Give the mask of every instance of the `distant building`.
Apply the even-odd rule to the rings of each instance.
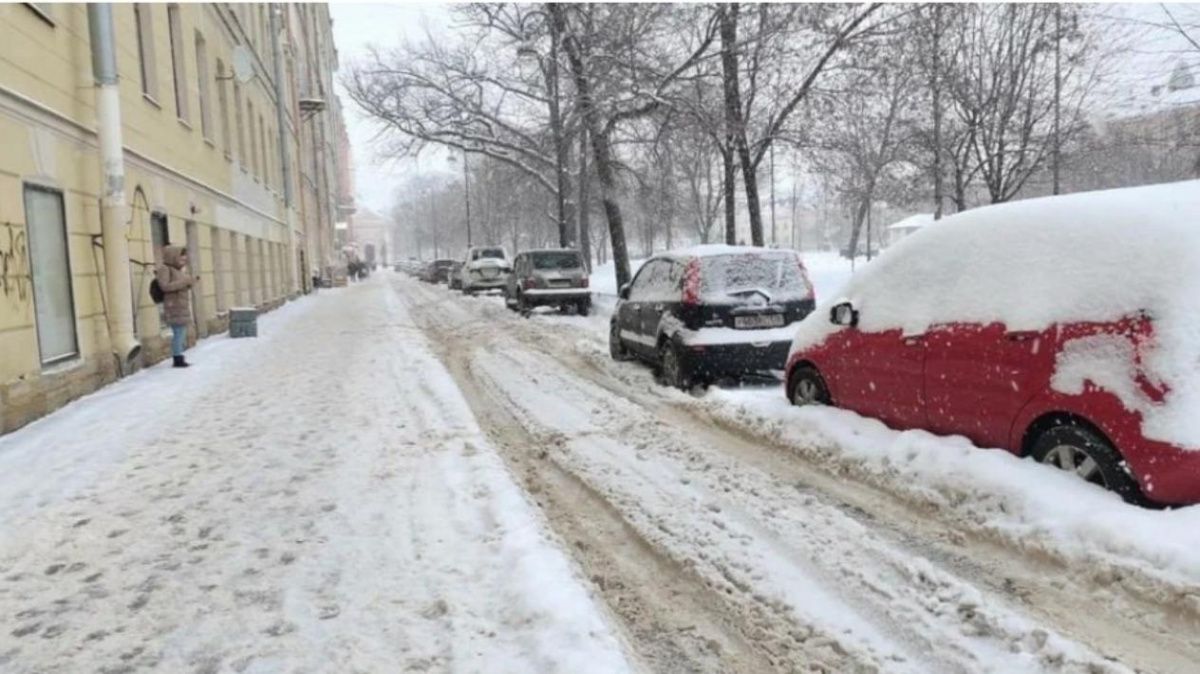
[[[91,41],[88,5],[81,4],[0,4],[0,222],[0,432],[11,430],[126,373],[159,360],[169,353],[169,335],[147,290],[164,245],[185,245],[201,281],[194,293],[194,336],[225,330],[229,307],[252,305],[268,309],[309,288],[312,268],[325,273],[339,262],[332,238],[342,178],[335,147],[343,126],[332,82],[337,63],[328,8],[319,4],[111,4],[112,41]],[[119,121],[121,144],[106,151],[123,153],[123,182],[106,181],[99,148],[101,116]],[[97,88],[91,53],[103,43],[112,45],[116,82]],[[127,276],[133,304],[128,316],[112,310],[113,305],[129,307],[129,298],[110,294]],[[114,105],[97,110],[98,92],[115,91]],[[101,194],[123,195],[124,204],[101,208]],[[128,248],[118,268],[105,263],[106,255]]]

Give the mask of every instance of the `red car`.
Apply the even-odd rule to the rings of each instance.
[[[877,418],[892,427],[963,435],[979,446],[1003,448],[1074,473],[1131,501],[1178,505],[1200,503],[1200,318],[1200,180],[1181,183],[1029,200],[968,211],[941,220],[904,239],[853,277],[839,297],[801,323],[788,360],[786,392],[794,404],[831,404]]]

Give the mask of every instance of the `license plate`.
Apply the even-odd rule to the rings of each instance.
[[[491,268],[485,268],[483,271],[483,275],[489,278],[493,278],[497,276],[498,270]]]
[[[760,315],[738,316],[734,317],[734,322],[735,328],[744,329],[779,327],[784,325],[784,316],[781,314],[766,314]]]
[[[550,280],[548,283],[549,286],[553,288],[564,288],[572,286],[570,280],[562,280]]]

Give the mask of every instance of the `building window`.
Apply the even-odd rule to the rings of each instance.
[[[261,155],[263,160],[262,165],[262,174],[264,184],[269,187],[270,183],[270,157],[267,151],[267,131],[262,116],[259,117],[260,140]]]
[[[152,22],[151,5],[143,3],[134,4],[135,19],[142,89],[143,94],[153,99],[157,99],[158,91],[158,85]]]
[[[180,5],[172,4],[167,6],[168,18],[168,25],[176,109],[178,118],[186,122],[190,121],[190,115],[187,94],[187,83],[180,18]]]
[[[223,63],[220,59],[216,59],[216,77],[218,101],[222,138],[226,158],[232,158],[232,142],[229,121],[226,81],[228,80]]]
[[[249,133],[248,138],[251,167],[253,174],[256,180],[259,175],[259,167],[258,144],[256,136],[256,116],[254,112],[254,107],[252,102],[247,103]]]
[[[241,86],[235,79],[233,86],[234,88],[234,104],[236,131],[237,149],[240,164],[244,169],[247,165],[246,148],[245,140]]]
[[[210,84],[206,42],[200,31],[195,32],[196,66],[198,85],[199,108],[202,136],[208,140],[212,140],[212,121],[210,91]]]
[[[42,364],[49,365],[78,355],[78,347],[64,202],[62,192],[38,186],[26,185],[24,191],[27,236],[32,275],[33,294],[39,350]]]

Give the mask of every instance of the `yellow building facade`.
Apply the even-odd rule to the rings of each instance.
[[[224,331],[230,307],[254,306],[266,311],[309,289],[313,269],[322,274],[334,264],[332,238],[338,171],[331,143],[341,123],[331,84],[336,60],[328,11],[324,5],[204,4],[112,4],[124,155],[125,235],[128,245],[135,336],[142,348],[136,363],[123,363],[110,340],[100,213],[102,182],[87,8],[83,5],[0,4],[0,297],[0,433],[10,431],[78,397],[169,354],[169,333],[147,291],[164,244],[186,246],[199,282],[193,294],[193,338]]]

